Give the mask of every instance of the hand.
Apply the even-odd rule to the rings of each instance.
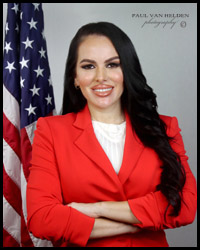
[[[73,203],[69,203],[68,206],[73,208],[86,215],[94,218],[98,218],[99,216],[97,210],[98,212],[98,203],[81,203],[71,202]]]

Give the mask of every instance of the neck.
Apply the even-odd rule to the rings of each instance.
[[[91,115],[91,119],[97,121],[110,124],[120,124],[125,121],[125,115],[121,107],[121,104],[118,108],[117,106],[113,107],[105,108],[101,108],[95,107],[91,105],[88,102],[88,107]]]

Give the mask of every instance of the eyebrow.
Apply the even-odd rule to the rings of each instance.
[[[95,63],[97,63],[93,60],[89,59],[85,59],[81,60],[80,64],[84,62]],[[113,57],[112,57],[106,60],[105,63],[112,61],[116,59],[119,59],[119,57],[117,56]]]

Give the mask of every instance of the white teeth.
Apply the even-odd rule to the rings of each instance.
[[[104,92],[112,90],[112,88],[108,88],[106,89],[95,89],[94,91],[100,92]]]

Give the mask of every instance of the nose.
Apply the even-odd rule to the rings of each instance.
[[[96,70],[96,74],[95,78],[96,82],[97,82],[101,83],[102,81],[102,83],[106,81],[107,79],[107,73],[105,68],[103,67],[98,67]]]

